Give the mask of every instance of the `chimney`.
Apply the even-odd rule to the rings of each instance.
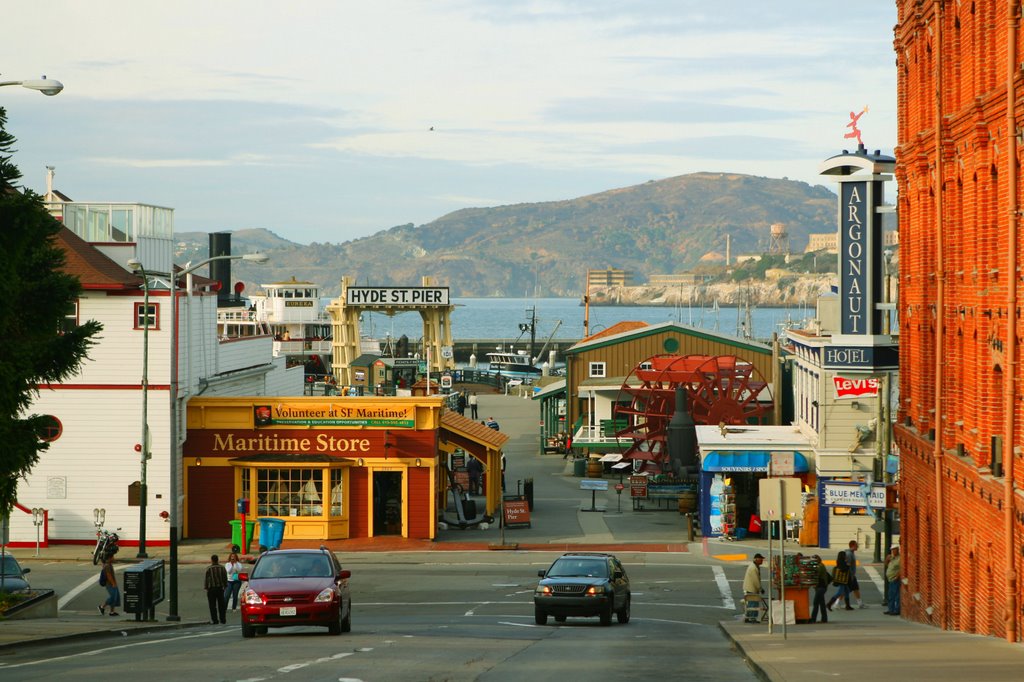
[[[218,307],[233,305],[231,283],[231,260],[224,259],[210,263],[210,277],[220,283],[220,287],[218,291]],[[231,255],[231,233],[227,232],[210,233],[209,240],[209,253],[211,258],[226,255]]]
[[[688,410],[686,389],[678,386],[675,391],[675,400],[674,411],[666,430],[669,459],[673,473],[678,477],[684,475],[693,476],[697,470],[697,441],[694,421]]]

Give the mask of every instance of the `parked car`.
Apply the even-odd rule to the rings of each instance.
[[[28,580],[24,577],[32,570],[28,568],[22,568],[13,555],[8,554],[4,554],[0,566],[0,575],[2,575],[2,580],[0,580],[0,591],[9,592],[21,592],[29,590],[30,586]]]
[[[301,549],[273,550],[260,555],[250,573],[239,574],[241,579],[248,582],[242,600],[241,628],[243,637],[247,638],[266,633],[269,627],[310,626],[326,626],[332,635],[351,631],[351,599],[348,584],[351,572],[343,569],[334,554],[325,548],[317,549]]]
[[[590,617],[599,616],[602,626],[611,625],[613,612],[620,623],[627,624],[630,618],[631,598],[629,579],[623,566],[613,554],[577,552],[562,555],[545,571],[538,571],[540,580],[534,594],[535,622],[539,625],[545,625],[550,614],[558,622],[564,622],[568,616]]]

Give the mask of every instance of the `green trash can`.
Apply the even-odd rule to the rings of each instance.
[[[245,528],[246,533],[245,546],[242,546],[242,532],[240,520],[230,520],[229,523],[231,526],[231,540],[232,544],[241,547],[243,553],[249,553],[253,538],[255,523],[252,521],[246,521]]]
[[[584,477],[586,474],[587,465],[588,461],[586,458],[578,458],[573,461],[573,473],[574,477]]]

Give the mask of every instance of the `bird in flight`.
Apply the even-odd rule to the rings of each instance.
[[[434,131],[434,126],[431,126],[429,129],[430,131]]]

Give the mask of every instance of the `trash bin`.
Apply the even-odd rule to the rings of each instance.
[[[583,458],[578,458],[573,461],[573,473],[574,477],[583,477],[586,475],[587,463],[587,459]]]
[[[462,501],[464,519],[469,520],[474,520],[477,514],[476,501],[472,499],[466,499]]]
[[[533,512],[534,506],[534,482],[532,477],[524,479],[523,493],[528,505],[529,510]]]
[[[283,537],[285,522],[284,520],[273,518],[259,518],[260,528],[260,545],[270,549],[275,549],[280,547]]]
[[[246,521],[245,526],[245,546],[242,548],[242,528],[240,520],[230,520],[229,523],[231,526],[231,540],[232,544],[241,547],[243,553],[249,553],[251,544],[253,539],[255,523],[252,521]]]

